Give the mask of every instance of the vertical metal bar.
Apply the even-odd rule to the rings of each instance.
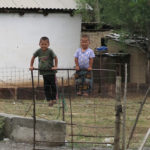
[[[31,70],[32,86],[32,90],[33,102],[33,150],[35,150],[36,142],[36,136],[35,132],[36,124],[36,115],[35,102],[35,92],[34,83],[33,70]]]
[[[121,76],[121,69],[122,65],[123,64],[119,63],[119,76]]]
[[[72,108],[71,97],[70,84],[69,71],[70,70],[67,70],[68,76],[68,88],[69,96],[68,94],[69,98],[70,106],[71,120],[71,136],[72,150],[73,150],[73,145],[74,147],[73,142],[73,123],[72,112]]]
[[[99,70],[99,86],[98,93],[101,93],[101,70]],[[102,59],[101,61],[102,58],[101,53],[98,54],[100,54],[100,58],[99,62],[100,60],[99,66],[100,64],[100,68],[98,69],[102,69],[101,68]]]
[[[96,99],[94,97],[94,117],[95,127],[96,125]],[[97,132],[98,134],[97,129],[97,128],[95,128],[95,136],[97,136]]]
[[[38,68],[38,88],[40,85],[40,70]],[[38,57],[38,62],[40,62],[39,58]]]
[[[65,111],[64,98],[64,80],[62,76],[62,113],[63,121],[65,121]]]
[[[126,150],[126,106],[127,98],[126,100],[127,92],[127,64],[125,64],[125,76],[124,91],[124,97],[123,112],[123,122],[122,135],[123,133],[122,140],[122,150]]]
[[[23,70],[23,78],[22,76],[23,80],[23,88],[25,86],[24,83],[24,68]]]
[[[40,85],[40,78],[39,69],[38,72],[38,88]]]
[[[17,101],[17,96],[18,98],[17,94],[18,96],[17,92],[18,92],[17,88],[18,90],[17,86],[15,86],[14,91],[14,101]]]

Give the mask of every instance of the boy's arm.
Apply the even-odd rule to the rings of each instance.
[[[89,64],[88,71],[91,71],[92,70],[93,62],[93,58],[90,58],[89,60]]]
[[[78,59],[79,58],[75,57],[75,61],[76,67],[75,68],[76,70],[80,70],[79,66]]]
[[[58,65],[58,59],[56,55],[54,58],[54,67],[51,68],[54,70],[56,70]]]
[[[33,70],[35,68],[33,66],[35,58],[33,55],[30,62],[30,70]]]

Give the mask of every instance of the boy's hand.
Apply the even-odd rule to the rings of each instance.
[[[33,66],[29,66],[31,67],[28,69],[32,71],[34,68]]]
[[[57,70],[57,69],[56,65],[55,67],[50,68],[53,70]]]
[[[76,66],[75,68],[76,70],[80,70],[79,66]]]
[[[88,71],[91,71],[92,69],[92,67],[88,67]]]

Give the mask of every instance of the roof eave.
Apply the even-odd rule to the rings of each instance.
[[[56,13],[61,13],[59,12],[64,13],[70,13],[68,14],[73,15],[75,10],[77,9],[57,9],[59,8],[55,9],[57,8],[52,9],[44,8],[14,8],[2,7],[4,8],[0,8],[0,13],[25,13],[23,14],[28,13],[39,13],[43,14]]]

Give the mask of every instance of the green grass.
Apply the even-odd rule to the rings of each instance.
[[[100,136],[114,136],[115,116],[115,99],[104,98],[98,97],[100,98],[75,98],[71,99],[72,107],[73,124],[77,124],[73,126],[73,135],[87,135],[98,136],[97,138],[93,137],[76,136],[72,137],[75,142],[88,142],[101,143],[105,142],[105,137]],[[11,114],[21,115],[22,116],[31,117],[33,113],[33,108],[32,101],[26,100],[19,100],[15,102],[12,100],[0,100],[0,112]],[[145,135],[147,131],[150,126],[150,99],[149,97],[145,105],[136,128],[134,136],[131,142],[130,148],[138,148]],[[37,118],[41,118],[49,120],[62,120],[62,108],[60,108],[62,105],[60,100],[58,104],[54,105],[54,107],[48,107],[47,102],[45,101],[36,101],[36,114]],[[127,111],[126,124],[126,135],[127,141],[136,117],[138,110],[140,106],[140,102],[142,101],[142,97],[128,97],[127,102],[127,106],[126,113]],[[71,123],[70,102],[68,99],[65,99],[66,104],[65,113],[65,120],[67,124],[67,135],[66,137],[67,141],[71,141],[71,127],[69,124]],[[145,146],[150,146],[150,140],[149,138]],[[75,147],[80,147],[82,144],[74,144]],[[90,145],[88,144],[84,144],[85,147]],[[106,147],[106,144],[101,145]]]

